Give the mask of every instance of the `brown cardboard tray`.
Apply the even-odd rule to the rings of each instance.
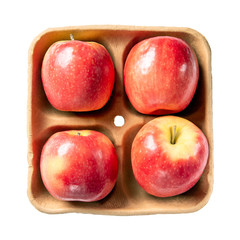
[[[118,215],[130,215],[168,213],[183,213],[196,211],[203,207],[208,201],[212,191],[213,183],[213,145],[212,122],[212,91],[211,68],[211,51],[206,39],[194,29],[173,27],[153,27],[119,26],[106,25],[108,26],[82,26],[48,29],[35,38],[29,50],[28,126],[28,197],[32,204],[39,210],[46,213],[62,213],[73,212]],[[132,172],[130,155],[132,142],[136,134],[142,126],[156,116],[140,114],[132,107],[124,91],[123,78],[123,69],[126,58],[130,50],[137,42],[150,37],[163,35],[173,36],[185,40],[195,51],[199,62],[200,74],[199,83],[193,100],[185,110],[175,115],[183,117],[195,123],[205,134],[209,142],[210,152],[208,163],[200,180],[192,189],[178,196],[165,198],[157,198],[146,193],[137,183]],[[116,148],[119,161],[119,172],[116,185],[111,193],[104,199],[98,202],[89,203],[79,202],[66,202],[54,199],[45,188],[41,179],[39,163],[42,148],[47,139],[55,132],[69,129],[93,129],[103,133],[111,139]],[[109,101],[101,110],[83,113],[62,112],[52,108],[45,95],[41,80],[41,64],[45,53],[53,42],[70,39],[71,33],[76,40],[89,41],[95,41],[105,46],[109,52],[113,60],[116,72],[116,79],[113,93]],[[125,118],[125,125],[121,127],[114,126],[114,118],[117,114]]]

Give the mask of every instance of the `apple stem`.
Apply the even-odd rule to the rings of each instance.
[[[71,35],[70,33],[70,38],[71,40],[75,40],[72,33]]]
[[[171,144],[175,144],[176,140],[176,126],[175,124],[172,128],[171,126],[171,138],[170,142]]]
[[[81,136],[81,133],[79,132],[76,134],[79,136]]]

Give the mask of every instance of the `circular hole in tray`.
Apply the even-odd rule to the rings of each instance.
[[[121,127],[125,124],[125,120],[123,116],[118,115],[114,117],[114,125],[117,127]]]

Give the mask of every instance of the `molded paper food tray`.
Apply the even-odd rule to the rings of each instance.
[[[61,213],[74,212],[119,215],[153,214],[162,213],[179,213],[192,212],[200,209],[207,203],[212,192],[213,180],[213,146],[212,123],[212,92],[211,69],[211,52],[207,41],[201,34],[190,28],[159,27],[113,26],[85,26],[48,29],[35,38],[29,50],[28,125],[28,196],[32,204],[39,210],[46,213]],[[123,69],[126,58],[131,48],[140,41],[147,38],[165,35],[177,37],[187,42],[194,50],[198,59],[200,71],[199,83],[193,99],[188,107],[183,111],[175,115],[186,118],[196,124],[205,134],[209,142],[210,152],[208,163],[202,176],[197,184],[187,192],[177,196],[165,198],[159,198],[149,195],[137,183],[132,172],[130,155],[132,142],[135,136],[142,126],[157,116],[145,115],[139,113],[133,108],[126,95],[123,82]],[[90,203],[78,202],[67,202],[54,199],[48,192],[43,184],[40,173],[40,158],[42,147],[49,137],[56,132],[71,129],[92,129],[102,132],[110,138],[116,149],[119,162],[119,171],[116,185],[110,194],[102,200]],[[51,44],[57,41],[70,39],[71,33],[76,40],[89,41],[94,41],[104,45],[109,52],[113,60],[116,73],[116,80],[112,95],[108,103],[100,110],[82,113],[62,112],[53,108],[48,101],[44,92],[41,80],[41,66],[44,55]],[[114,118],[117,114],[124,117],[125,125],[121,127],[114,126]]]

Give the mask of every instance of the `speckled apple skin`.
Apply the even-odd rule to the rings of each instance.
[[[79,131],[65,131],[56,133],[50,137],[43,147],[41,155],[40,164],[41,177],[46,188],[53,197],[65,201],[76,201],[91,202],[100,200],[107,196],[112,190],[116,182],[118,171],[118,161],[115,149],[111,141],[103,134],[99,132],[91,130],[83,130]]]
[[[159,197],[171,197],[185,192],[194,186],[200,178],[206,166],[208,160],[209,150],[207,139],[201,130],[193,123],[183,118],[172,116],[165,116],[156,118],[147,123],[138,133],[135,138],[132,145],[131,158],[132,165],[134,176],[141,187],[150,194]],[[176,141],[173,145],[171,142],[171,128],[176,125]]]
[[[160,115],[180,112],[188,106],[194,95],[198,84],[199,74],[199,68],[197,58],[192,48],[185,42],[178,38],[167,36],[159,36],[143,40],[135,45],[130,51],[127,57],[124,68],[124,82],[126,93],[133,107],[139,112],[145,114]]]
[[[41,72],[43,87],[47,97],[52,106],[61,111],[73,111],[80,112],[97,110],[103,107],[108,101],[112,93],[115,80],[115,69],[110,55],[104,46],[95,42],[86,42],[75,40],[69,41],[60,41],[53,44],[46,53],[43,60]]]

